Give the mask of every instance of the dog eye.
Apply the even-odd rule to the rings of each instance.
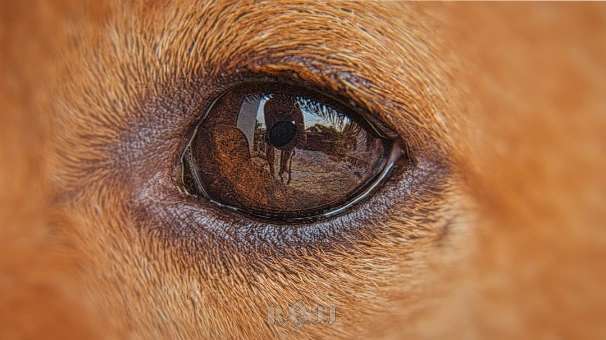
[[[400,149],[383,126],[379,127],[336,100],[307,89],[276,83],[247,83],[231,88],[213,102],[199,121],[181,157],[179,176],[182,188],[188,194],[208,200],[222,207],[265,219],[288,221],[332,216],[344,211],[372,193],[387,176],[394,163],[400,156]]]

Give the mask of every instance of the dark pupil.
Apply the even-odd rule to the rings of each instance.
[[[279,121],[272,126],[269,130],[268,137],[268,143],[273,146],[277,148],[283,147],[291,142],[294,138],[296,134],[296,126],[294,121]]]
[[[383,168],[386,161],[386,141],[378,137],[343,112],[342,108],[298,89],[285,89],[281,87],[265,87],[243,86],[227,93],[216,101],[200,124],[185,154],[183,182],[190,193],[201,193],[216,202],[257,215],[266,217],[322,214],[326,210],[345,201],[374,179]]]

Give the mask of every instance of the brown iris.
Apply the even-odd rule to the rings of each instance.
[[[288,220],[329,216],[344,210],[369,194],[388,173],[393,163],[399,156],[399,148],[392,140],[383,136],[380,130],[336,101],[306,89],[271,83],[249,83],[229,90],[214,102],[198,124],[183,154],[181,177],[185,190],[190,194],[203,197],[223,206],[259,217]]]

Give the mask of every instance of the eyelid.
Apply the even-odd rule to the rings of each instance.
[[[405,142],[400,145],[412,161],[423,153],[431,153],[437,158],[448,158],[444,140],[448,140],[445,119],[435,117],[447,117],[446,115],[433,113],[434,107],[428,95],[421,87],[430,85],[422,83],[407,89],[403,83],[401,88],[393,88],[393,84],[383,83],[378,74],[370,80],[361,70],[356,70],[355,65],[332,65],[329,60],[295,55],[276,57],[255,57],[252,61],[235,66],[234,78],[227,76],[223,90],[239,81],[245,80],[278,81],[314,89],[324,95],[344,104],[376,128],[378,133],[385,138]],[[223,70],[222,74],[229,74]]]
[[[360,113],[366,112],[376,116],[381,120],[385,121],[387,112],[376,112],[368,104],[379,99],[376,91],[381,88],[357,71],[353,65],[334,65],[327,59],[293,54],[279,57],[263,57],[252,62],[238,67],[236,73],[252,75],[264,75],[271,78],[315,89],[323,94],[342,102]],[[382,101],[389,101],[389,98],[380,97]],[[318,51],[310,51],[312,55]]]
[[[371,82],[357,75],[352,71],[343,71],[333,74],[328,71],[331,65],[320,66],[307,61],[302,57],[293,57],[280,60],[266,60],[267,63],[255,65],[252,69],[248,68],[237,69],[235,73],[239,75],[236,80],[227,81],[228,85],[222,88],[223,91],[241,81],[260,82],[279,82],[301,87],[312,89],[317,92],[352,110],[366,121],[377,135],[386,139],[397,139],[402,137],[394,126],[390,126],[385,118],[392,113],[385,111],[372,110],[364,103],[368,100],[363,100],[360,89],[356,84],[368,88],[373,87]],[[295,60],[300,63],[284,65],[280,63],[284,60],[289,61]],[[277,67],[278,71],[274,71]]]

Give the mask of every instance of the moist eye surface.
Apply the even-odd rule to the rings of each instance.
[[[184,191],[227,208],[258,217],[276,220],[302,219],[333,215],[345,210],[369,194],[386,176],[400,154],[398,145],[392,140],[382,137],[379,130],[338,102],[308,89],[273,83],[248,83],[230,89],[213,102],[200,119],[182,156],[180,176]]]

